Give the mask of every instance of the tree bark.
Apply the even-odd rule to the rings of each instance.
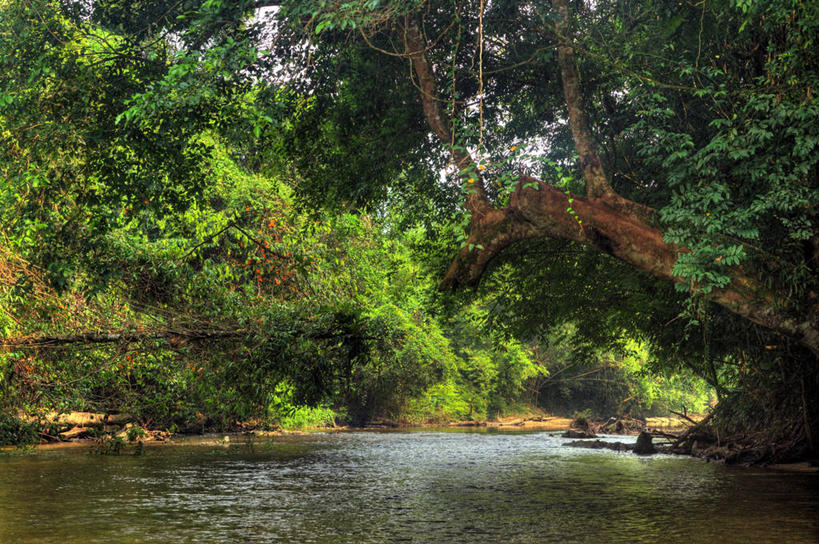
[[[414,71],[418,79],[418,87],[426,120],[432,131],[443,143],[449,147],[455,165],[464,180],[473,179],[470,185],[473,189],[467,196],[466,207],[474,215],[482,216],[491,208],[479,170],[477,166],[469,153],[456,147],[452,144],[451,119],[445,114],[437,88],[437,83],[432,69],[425,55],[426,47],[422,32],[414,18],[408,15],[405,19],[405,29],[404,38],[405,54],[409,57]]]
[[[681,249],[664,241],[662,232],[642,220],[639,215],[626,213],[623,207],[610,203],[610,197],[588,197],[567,194],[554,187],[527,176],[520,176],[518,187],[505,208],[495,209],[479,218],[472,217],[472,227],[467,243],[452,263],[440,287],[446,289],[461,285],[476,285],[491,259],[512,244],[520,240],[549,237],[573,240],[615,257],[653,276],[675,282],[688,282],[673,273],[673,266]],[[805,319],[800,320],[782,311],[776,296],[737,266],[730,285],[723,289],[715,289],[707,295],[713,301],[761,326],[778,331],[796,339],[819,357],[819,309],[814,308]],[[473,248],[479,245],[485,249],[469,251],[470,244]],[[572,215],[565,210],[570,206],[576,213]],[[521,188],[534,183],[538,188]]]

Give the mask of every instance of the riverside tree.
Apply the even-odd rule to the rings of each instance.
[[[530,273],[517,275],[531,290],[492,281],[502,291],[514,291],[520,302],[510,318],[550,312],[538,271],[520,246],[547,239],[572,242],[619,260],[638,271],[671,284],[688,297],[681,303],[689,325],[702,329],[699,354],[688,352],[686,362],[720,390],[723,378],[743,391],[734,430],[755,427],[754,420],[771,429],[779,411],[786,434],[813,449],[819,343],[817,203],[819,144],[816,97],[819,6],[812,2],[739,0],[725,3],[661,1],[455,2],[259,2],[252,6],[275,5],[273,52],[283,83],[312,98],[317,108],[283,138],[293,168],[320,185],[302,186],[305,195],[356,200],[377,197],[388,188],[417,194],[440,185],[435,174],[445,169],[453,193],[459,194],[465,217],[462,245],[443,278],[442,288],[478,285],[499,261]],[[638,312],[653,314],[655,322],[640,325],[668,346],[686,342],[661,331],[677,319],[664,313],[662,300],[645,300]],[[608,261],[584,284],[634,286],[634,275]],[[357,165],[386,154],[376,175],[356,178]],[[564,275],[591,270],[572,261],[558,272]],[[326,119],[337,129],[324,131]]]

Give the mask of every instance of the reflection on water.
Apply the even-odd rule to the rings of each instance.
[[[819,542],[819,476],[722,467],[693,459],[665,456],[640,458],[628,453],[564,448],[563,440],[545,433],[505,434],[478,432],[402,432],[327,434],[281,438],[249,448],[174,447],[147,449],[143,456],[102,457],[74,450],[0,456],[0,542],[83,542],[288,542],[319,543],[442,542],[679,543]]]

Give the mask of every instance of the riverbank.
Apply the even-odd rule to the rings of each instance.
[[[22,446],[39,450],[81,447],[97,448],[102,453],[117,453],[128,446],[161,444],[218,445],[236,443],[257,437],[261,438],[305,434],[319,432],[372,431],[429,428],[463,428],[490,429],[498,431],[568,431],[576,421],[569,418],[544,414],[534,414],[530,412],[488,420],[467,420],[443,422],[434,421],[419,423],[380,419],[363,426],[336,425],[302,426],[295,428],[267,427],[256,422],[239,422],[226,430],[210,428],[203,424],[196,431],[178,432],[172,433],[164,429],[153,428],[138,423],[129,414],[104,414],[87,412],[53,413],[44,414],[38,418],[21,416],[21,420],[27,424],[39,428],[39,441],[2,446],[0,451],[8,451]],[[686,428],[687,422],[678,418],[660,417],[646,419],[644,423],[639,420],[627,420],[640,424],[639,430],[645,429],[662,432],[672,432]],[[621,424],[621,419],[592,421],[594,428],[601,429],[606,427],[606,432],[626,435],[638,433],[635,427]]]
[[[305,434],[316,432],[375,431],[390,429],[427,428],[490,428],[499,430],[556,431],[566,431],[572,423],[571,419],[556,416],[510,417],[487,421],[463,421],[424,423],[406,423],[387,420],[377,420],[363,426],[336,425],[306,426],[295,428],[270,428],[252,423],[239,423],[225,431],[210,429],[204,426],[197,432],[171,432],[139,425],[127,415],[119,414],[111,415],[82,412],[72,412],[65,414],[47,414],[38,422],[41,428],[39,443],[1,446],[0,451],[9,451],[21,446],[41,450],[81,447],[95,447],[118,448],[138,444],[169,444],[182,443],[194,445],[217,445],[244,440],[250,437],[270,437]],[[38,423],[32,418],[27,418],[30,424]]]
[[[611,435],[634,436],[641,432],[628,425],[642,420],[615,419],[586,421],[556,416],[541,415],[526,418],[508,417],[485,421],[455,421],[443,423],[403,424],[390,421],[377,421],[365,426],[318,426],[295,429],[235,429],[228,431],[209,431],[193,433],[170,433],[163,430],[142,428],[127,422],[116,435],[110,432],[111,425],[107,425],[109,432],[92,437],[75,431],[62,434],[71,438],[22,446],[0,446],[0,452],[45,452],[55,450],[86,449],[95,453],[107,455],[138,455],[146,448],[180,446],[230,448],[262,444],[271,439],[304,437],[318,433],[394,432],[426,430],[441,431],[465,431],[509,433],[524,432],[543,432],[560,433],[560,438],[573,439],[584,427],[596,439],[565,442],[563,446],[571,446],[589,449],[608,449],[625,452],[634,450],[634,444],[611,440]],[[727,449],[725,455],[720,456],[709,450],[685,450],[673,446],[673,433],[678,432],[679,436],[696,429],[688,420],[673,418],[646,418],[645,424],[641,429],[666,442],[657,444],[652,453],[673,454],[727,464],[761,465],[779,472],[819,473],[819,463],[802,459],[771,464],[742,462]],[[68,420],[81,422],[84,415],[66,414]],[[598,440],[593,429],[609,440]],[[613,428],[621,428],[623,432],[607,432]]]

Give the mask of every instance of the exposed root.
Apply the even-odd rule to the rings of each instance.
[[[800,419],[794,417],[787,423],[781,426],[767,424],[763,427],[740,430],[731,426],[730,415],[717,410],[700,422],[680,434],[654,432],[654,436],[660,436],[672,440],[667,449],[669,453],[690,455],[729,464],[754,465],[764,465],[811,460],[816,460],[817,456],[810,446],[805,432],[806,428]]]

